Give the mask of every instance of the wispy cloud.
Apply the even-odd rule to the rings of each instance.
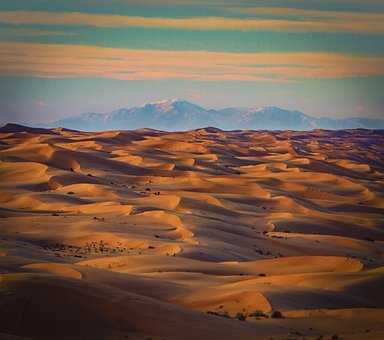
[[[361,21],[377,21],[383,19],[384,13],[370,12],[342,11],[317,10],[309,9],[295,8],[283,7],[231,7],[227,8],[227,12],[235,12],[249,14],[256,16],[259,15],[263,15],[285,17],[298,17],[302,19],[312,19],[321,18],[326,19],[332,21],[341,21],[343,20],[352,21],[356,20]]]
[[[5,36],[38,37],[53,36],[66,36],[71,37],[76,36],[80,36],[80,33],[62,31],[58,30],[54,30],[34,29],[29,28],[13,27],[10,28],[8,27],[1,29],[1,36]]]
[[[29,75],[37,77],[97,77],[127,80],[173,79],[182,79],[206,81],[272,81],[276,82],[293,81],[302,79],[359,77],[384,75],[384,57],[369,57],[327,53],[235,53],[195,51],[175,51],[135,50],[99,47],[95,46],[12,43],[11,43],[0,43],[0,74],[15,75]]]
[[[367,33],[384,33],[384,13],[330,12],[302,10],[296,9],[262,8],[239,8],[238,11],[254,15],[263,15],[280,16],[273,18],[258,17],[244,18],[218,17],[192,17],[178,18],[156,17],[129,16],[106,14],[96,14],[76,12],[53,12],[31,11],[0,11],[0,23],[17,24],[70,25],[101,27],[148,27],[197,30],[262,30],[312,32],[344,32]],[[291,16],[301,16],[300,20]]]

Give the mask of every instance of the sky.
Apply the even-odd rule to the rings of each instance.
[[[29,123],[45,123],[86,112],[108,112],[119,108],[135,106],[162,99],[181,98],[201,105],[205,108],[279,106],[283,108],[299,110],[316,117],[384,117],[384,0],[374,0],[175,0],[0,0],[0,125],[8,122]]]

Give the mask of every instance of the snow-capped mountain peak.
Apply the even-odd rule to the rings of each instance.
[[[331,118],[315,118],[296,110],[288,110],[274,106],[244,108],[240,107],[232,107],[219,110],[211,109],[206,109],[200,106],[182,99],[176,98],[151,102],[135,107],[119,109],[106,114],[96,113],[89,113],[60,120],[49,125],[53,127],[62,127],[81,130],[95,130],[151,128],[161,130],[186,130],[202,128],[209,126],[227,130],[247,129],[276,130],[309,130],[318,128],[331,129],[364,128],[384,128],[384,119],[354,118],[339,119]]]

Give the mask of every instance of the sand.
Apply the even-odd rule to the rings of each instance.
[[[210,128],[184,132],[163,132],[147,129],[131,131],[82,132],[63,129],[36,129],[10,124],[0,129],[0,323],[0,339],[150,339],[154,340],[225,339],[384,339],[384,132],[363,130],[294,132],[238,131],[226,132]]]

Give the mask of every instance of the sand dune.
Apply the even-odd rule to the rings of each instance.
[[[34,129],[10,124],[0,130],[0,308],[0,338],[11,339],[206,339],[382,339],[384,335],[384,268],[384,165],[383,156],[384,134],[379,131],[359,130],[335,132],[318,130],[310,132],[221,131],[209,128],[186,132],[167,133],[148,129],[91,133],[59,129]]]

